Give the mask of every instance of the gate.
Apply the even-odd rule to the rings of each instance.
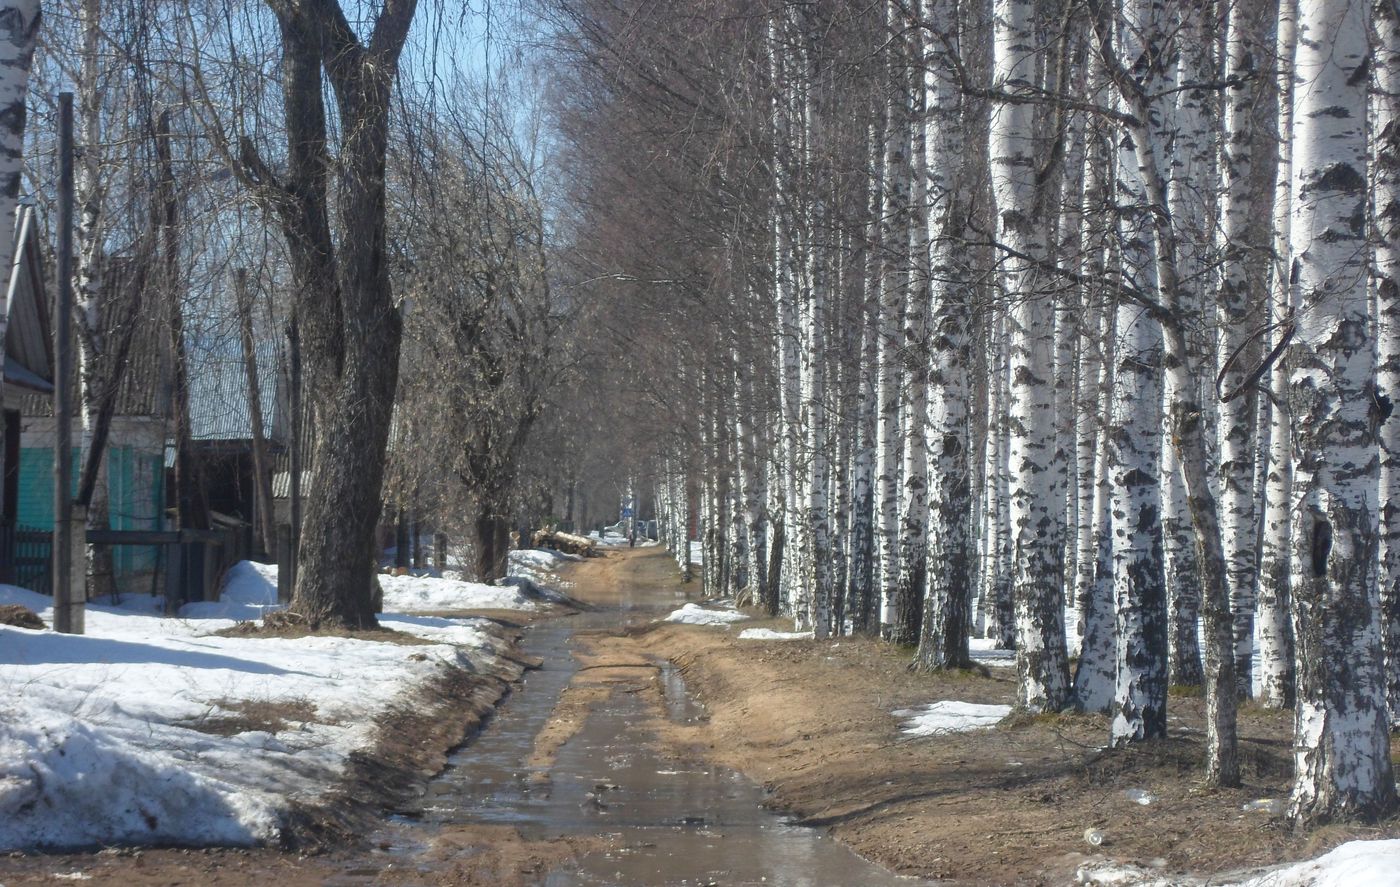
[[[4,521],[0,526],[0,581],[19,586],[46,595],[51,594],[51,579],[52,531],[35,528]]]

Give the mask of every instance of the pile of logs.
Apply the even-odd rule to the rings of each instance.
[[[570,533],[546,529],[542,529],[535,532],[533,536],[533,546],[537,548],[550,548],[568,554],[572,554],[587,557],[597,557],[601,555],[592,539]]]

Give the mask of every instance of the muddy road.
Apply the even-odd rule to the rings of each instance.
[[[137,885],[261,884],[308,885],[488,884],[495,885],[858,885],[912,884],[863,859],[818,828],[802,826],[771,808],[769,792],[738,771],[709,760],[688,729],[702,727],[710,717],[673,664],[630,640],[686,599],[673,562],[661,549],[620,550],[570,568],[571,593],[592,608],[575,614],[542,618],[523,630],[522,652],[542,663],[521,681],[480,733],[451,755],[447,769],[429,782],[420,798],[384,819],[359,845],[306,856],[270,850],[159,849],[56,856],[18,856],[0,860],[0,885],[54,883],[54,878]]]

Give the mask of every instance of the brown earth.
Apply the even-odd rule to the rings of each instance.
[[[35,612],[21,605],[13,604],[0,606],[0,625],[4,625],[37,630],[45,630],[47,626]]]
[[[1203,783],[1203,704],[1197,697],[1173,697],[1168,739],[1107,751],[1108,718],[1073,714],[1019,718],[994,730],[923,738],[904,737],[893,711],[941,700],[1011,704],[1015,695],[1013,668],[925,676],[908,671],[911,652],[877,640],[848,638],[824,641],[740,641],[737,630],[663,624],[594,644],[594,655],[672,660],[710,715],[707,723],[662,725],[679,749],[745,773],[771,790],[774,804],[808,825],[825,827],[858,852],[898,872],[963,884],[1067,884],[1082,863],[1106,858],[1144,865],[1169,878],[1176,874],[1206,875],[1311,857],[1349,839],[1400,836],[1400,820],[1377,827],[1339,826],[1299,832],[1278,817],[1241,810],[1252,799],[1287,797],[1291,778],[1291,714],[1244,706],[1240,722],[1244,786],[1220,790]],[[1124,794],[1132,789],[1149,791],[1155,800],[1143,807]],[[1101,849],[1085,843],[1089,828],[1105,834]],[[791,629],[785,622],[757,620],[743,625]],[[650,552],[630,556],[641,560],[659,556]]]

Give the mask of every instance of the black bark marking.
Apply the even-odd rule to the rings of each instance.
[[[1327,573],[1327,562],[1332,544],[1332,528],[1330,522],[1326,520],[1318,520],[1314,527],[1311,554],[1313,575],[1318,578],[1324,578]]]
[[[1332,165],[1315,178],[1311,184],[1303,187],[1303,191],[1310,191],[1315,189],[1344,192],[1364,192],[1366,188],[1365,177],[1350,163],[1341,162]]]

